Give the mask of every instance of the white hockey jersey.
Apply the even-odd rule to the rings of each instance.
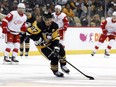
[[[24,16],[20,16],[17,11],[12,11],[6,16],[9,17],[9,20],[11,16],[11,21],[4,19],[2,20],[5,21],[6,21],[8,25],[8,32],[9,30],[12,34],[16,34],[15,35],[20,33],[22,25],[26,22],[27,18],[25,14],[22,15]],[[9,21],[9,22],[8,23],[8,21]]]
[[[107,23],[106,23],[105,27],[108,32],[109,33],[116,32],[116,21],[114,24],[112,21],[112,17],[107,17],[109,18],[106,18]]]
[[[65,13],[63,13],[63,12],[58,15],[54,12],[55,13],[52,13],[54,17],[53,20],[55,22],[58,24],[59,28],[63,28],[66,23],[67,21],[68,23],[68,20]]]

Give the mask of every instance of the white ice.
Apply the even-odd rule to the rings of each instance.
[[[55,77],[50,69],[50,61],[49,61],[42,56],[30,56],[26,58],[24,57],[18,57],[17,59],[20,61],[18,65],[4,65],[3,62],[3,57],[0,58],[0,87],[5,86],[11,87],[14,86],[28,86],[33,87],[31,86],[44,87],[116,87],[116,54],[110,54],[112,55],[108,58],[104,58],[104,55],[102,54],[97,54],[93,57],[92,57],[89,55],[67,55],[67,61],[74,65],[76,67],[84,73],[89,76],[91,76],[95,78],[95,80],[90,80],[72,67],[68,64],[67,65],[67,66],[70,70],[71,71],[69,75],[68,75],[64,73],[65,77],[63,78],[61,78]],[[61,72],[61,69],[60,70]]]

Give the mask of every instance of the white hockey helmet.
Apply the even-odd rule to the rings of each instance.
[[[61,5],[57,5],[56,4],[55,9],[59,9],[60,12],[62,9]]]
[[[116,16],[116,11],[114,12],[113,12],[112,16]]]
[[[26,8],[24,3],[19,3],[17,7],[20,8],[24,8],[25,9]]]

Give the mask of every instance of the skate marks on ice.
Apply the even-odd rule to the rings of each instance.
[[[19,61],[19,65],[3,65],[2,63],[3,61],[1,57],[0,60],[0,86],[33,86],[52,87],[56,87],[60,86],[65,87],[88,87],[86,86],[92,87],[105,86],[109,87],[116,86],[116,58],[113,57],[113,56],[110,58],[103,58],[99,56],[101,55],[96,55],[96,57],[92,57],[89,55],[79,55],[75,56],[73,55],[69,55],[71,56],[67,56],[68,61],[72,63],[72,64],[83,72],[87,75],[91,76],[95,78],[95,80],[90,80],[71,67],[72,66],[68,65],[67,66],[71,71],[69,75],[65,74],[64,73],[65,77],[63,78],[59,78],[54,76],[51,71],[50,68],[49,61],[44,58],[41,56],[37,56],[25,58],[18,58],[20,62]]]

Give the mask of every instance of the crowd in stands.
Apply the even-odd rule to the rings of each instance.
[[[16,10],[17,6],[18,3],[20,2],[24,2],[27,8],[32,8],[36,15],[37,16],[37,20],[40,20],[40,17],[44,11],[54,12],[54,7],[56,4],[60,4],[62,7],[62,12],[63,12],[67,15],[70,25],[68,26],[85,26],[83,27],[90,26],[99,27],[101,23],[101,21],[105,19],[106,17],[111,16],[112,16],[112,14],[116,9],[116,0],[0,0],[0,13],[7,14],[12,10]]]

